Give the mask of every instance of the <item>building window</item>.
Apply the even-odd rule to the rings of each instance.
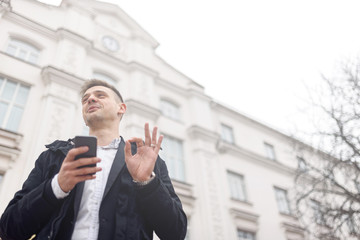
[[[247,199],[245,188],[244,176],[231,172],[227,172],[230,190],[231,198],[242,201],[246,201]]]
[[[274,160],[276,160],[276,157],[274,148],[271,144],[265,143],[264,144],[266,157],[269,159]]]
[[[180,108],[175,104],[166,100],[162,100],[164,99],[160,100],[160,110],[162,114],[163,115],[172,119],[176,120],[180,120]]]
[[[183,158],[183,144],[181,140],[172,137],[166,136],[164,134],[164,138],[162,143],[162,147],[161,156],[165,162],[166,162],[170,177],[177,180],[181,181],[185,181],[184,156]]]
[[[240,240],[255,240],[255,234],[251,232],[243,231],[238,229],[237,232],[237,239]]]
[[[279,212],[285,214],[291,214],[290,207],[287,195],[287,191],[279,188],[275,188],[275,194],[278,207],[279,208]]]
[[[27,99],[29,91],[29,87],[23,85],[7,79],[0,77],[0,127],[11,131],[16,132],[18,129],[22,116]]]
[[[18,40],[14,39],[10,39],[10,41],[6,49],[6,53],[10,55],[23,60],[27,62],[29,62],[33,64],[36,64],[40,55],[40,50],[28,43]]]
[[[321,210],[321,206],[319,202],[314,200],[311,200],[310,205],[311,203],[311,207],[313,210],[313,216],[314,222],[318,224],[323,225],[325,224],[325,221],[324,216]]]
[[[306,172],[307,170],[307,165],[305,160],[303,160],[305,159],[301,157],[297,157],[298,163],[298,170],[302,172]]]
[[[226,142],[229,143],[234,144],[234,142],[233,129],[230,127],[224,124],[221,124],[221,139]]]
[[[118,82],[109,76],[105,74],[97,72],[94,72],[92,77],[95,79],[101,80],[106,82],[116,87],[117,83]]]

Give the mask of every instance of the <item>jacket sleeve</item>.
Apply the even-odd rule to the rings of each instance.
[[[48,174],[47,161],[50,153],[47,151],[42,153],[36,161],[35,166],[24,183],[21,190],[17,192],[12,200],[11,200],[0,219],[0,236],[3,240],[8,239],[28,239],[34,234],[38,233],[49,220],[51,216],[60,206],[61,200],[56,199],[51,187],[51,179],[46,179],[46,174]]]
[[[181,202],[174,190],[173,186],[169,177],[167,168],[165,162],[160,158],[158,158],[157,162],[159,168],[158,175],[148,185],[138,188],[138,202],[142,212],[144,215],[148,223],[151,224],[156,234],[162,239],[184,239],[186,234],[187,224],[187,218],[182,208]]]

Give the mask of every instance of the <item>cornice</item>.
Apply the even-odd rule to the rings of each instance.
[[[192,97],[196,97],[206,101],[210,103],[212,100],[212,98],[207,95],[203,92],[199,92],[198,90],[189,88],[188,90],[187,88],[187,96]]]
[[[249,124],[253,124],[257,126],[263,130],[270,132],[273,134],[275,134],[282,139],[291,140],[295,140],[295,139],[288,135],[280,131],[265,124],[258,120],[256,120],[252,117],[247,116],[247,115],[236,110],[230,107],[213,100],[212,101],[210,105],[212,109],[219,111],[225,114],[230,115],[234,118],[237,118],[243,121],[245,121],[249,123]]]
[[[234,155],[238,157],[239,156],[245,157],[245,159],[255,164],[257,163],[267,168],[271,168],[274,170],[279,171],[292,176],[296,173],[296,170],[284,165],[281,163],[276,161],[270,160],[264,157],[244,149],[238,146],[224,142],[224,141],[219,140],[217,144],[217,149],[221,154],[225,154],[226,153]]]
[[[106,53],[101,50],[100,50],[97,48],[91,47],[89,50],[89,55],[99,59],[106,62],[113,64],[113,65],[121,67],[125,70],[127,70],[128,64],[127,62],[126,62],[122,59],[115,56],[111,54]]]
[[[132,61],[128,63],[128,70],[131,71],[138,71],[138,70],[143,72],[148,75],[149,75],[154,78],[158,78],[159,74],[158,72],[140,63],[135,61]]]
[[[3,155],[7,157],[12,161],[15,161],[17,159],[21,152],[21,150],[16,148],[11,148],[7,146],[1,145],[0,143],[0,151],[1,155]]]
[[[159,77],[155,78],[155,81],[158,85],[168,89],[179,94],[183,96],[187,96],[188,92],[187,90],[177,85],[174,85],[174,84]]]
[[[69,73],[57,68],[53,66],[47,66],[42,69],[41,73],[42,77],[44,80],[46,85],[50,83],[51,82],[55,82],[61,85],[64,85],[71,88],[79,91],[82,84],[86,80],[82,78]]]
[[[22,140],[23,136],[22,134],[17,133],[0,128],[0,154],[10,158],[10,160],[14,161],[20,153],[21,151],[18,147],[21,140]]]
[[[161,114],[160,110],[157,109],[151,106],[145,104],[133,99],[129,99],[124,101],[127,106],[127,113],[130,114],[135,113],[153,120],[153,121],[157,121],[157,120]]]
[[[286,222],[283,222],[282,224],[282,228],[283,226],[287,232],[289,232],[297,234],[304,236],[305,229],[301,227],[301,226]]]
[[[220,136],[219,135],[219,134],[210,130],[209,130],[197,125],[192,125],[194,126],[189,127],[187,131],[188,135],[192,138],[205,140],[211,142],[216,143]]]
[[[258,223],[259,215],[253,213],[240,210],[235,208],[230,208],[232,209],[229,209],[230,214],[236,218],[243,219],[252,222],[257,225]]]
[[[16,23],[20,25],[24,26],[24,28],[33,30],[34,31],[52,39],[56,39],[56,36],[55,31],[41,24],[23,16],[20,14],[13,11],[9,11],[11,12],[6,12],[3,17],[3,18]]]
[[[14,132],[1,128],[0,129],[0,134],[1,138],[5,138],[7,140],[13,141],[15,144],[16,145],[20,142],[23,137],[23,135],[19,133]]]
[[[64,28],[60,28],[56,30],[56,35],[58,40],[64,39],[71,40],[86,48],[88,48],[92,47],[92,41],[89,40],[80,35],[69,30]]]
[[[155,50],[159,44],[154,37],[145,30],[133,19],[116,4],[109,3],[96,1],[80,0],[75,1],[63,0],[60,6],[64,8],[74,7],[79,8],[81,11],[86,12],[93,18],[100,14],[109,15],[117,19],[122,22],[130,28],[131,34],[134,40],[138,39],[144,41],[148,44]]]

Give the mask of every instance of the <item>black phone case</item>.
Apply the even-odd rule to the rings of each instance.
[[[96,157],[97,145],[97,138],[93,136],[77,136],[74,138],[75,148],[82,146],[88,146],[89,148],[88,152],[83,153],[76,156],[75,159],[76,160],[82,158]],[[80,168],[87,167],[94,167],[97,165],[95,164],[91,164],[89,165],[85,165],[80,167]]]

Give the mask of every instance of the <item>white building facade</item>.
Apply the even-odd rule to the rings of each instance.
[[[120,125],[120,133],[125,139],[134,136],[143,136],[143,124],[148,121],[151,127],[157,125],[165,137],[160,155],[166,162],[174,185],[188,217],[188,240],[195,240],[286,240],[305,239],[305,233],[294,216],[291,198],[294,174],[298,163],[291,144],[291,138],[215,101],[204,93],[204,88],[168,64],[155,53],[158,42],[117,6],[91,0],[63,0],[60,6],[52,6],[32,0],[12,0],[10,5],[2,4],[0,8],[0,214],[31,171],[38,156],[45,149],[44,145],[59,139],[66,139],[85,134],[87,130],[82,122],[79,89],[85,80],[95,77],[111,82],[121,91],[127,105],[127,111]]]

